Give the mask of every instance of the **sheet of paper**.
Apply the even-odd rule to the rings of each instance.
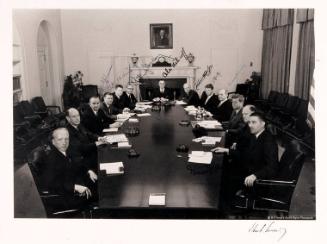
[[[110,163],[101,163],[100,166],[100,170],[105,170],[106,172],[106,174],[120,174],[124,173],[124,172],[123,168],[124,170],[123,162],[114,162]]]
[[[189,153],[189,158],[188,162],[204,164],[211,164],[211,163],[213,156],[212,152],[198,151],[192,151],[190,155]]]
[[[176,103],[176,105],[185,105],[188,103],[185,103],[185,102],[181,100],[177,100]]]
[[[164,206],[166,201],[165,202],[166,194],[164,193],[152,193],[151,195],[150,193],[149,201],[149,205],[160,206]]]
[[[117,134],[113,135],[109,135],[105,136],[106,141],[111,144],[113,143],[122,142],[128,142],[128,139],[125,134]]]
[[[131,123],[137,123],[140,121],[138,119],[134,118],[130,118],[128,121]]]
[[[118,128],[107,128],[103,130],[104,133],[109,132],[117,132],[118,130]]]
[[[152,101],[146,101],[148,102],[143,101],[145,102],[138,102],[137,101],[136,106],[143,105],[148,105],[152,104]]]
[[[129,148],[132,146],[128,143],[130,142],[118,142],[118,148]]]
[[[211,164],[212,158],[212,156],[190,156],[188,162],[194,163],[205,164]]]
[[[137,114],[138,117],[147,117],[152,115],[149,113],[143,113],[141,114]]]

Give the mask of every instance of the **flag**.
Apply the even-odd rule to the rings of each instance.
[[[314,82],[314,78],[312,78],[312,82],[311,82],[309,98],[308,109],[307,122],[310,127],[313,128],[315,127],[315,99],[314,95],[315,89]]]

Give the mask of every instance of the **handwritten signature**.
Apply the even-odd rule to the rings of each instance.
[[[282,227],[278,227],[275,221],[271,221],[273,222],[265,223],[259,223],[255,222],[249,229],[248,232],[257,233],[274,233],[279,234],[279,237],[277,241],[279,241],[285,236],[287,232],[286,228]]]

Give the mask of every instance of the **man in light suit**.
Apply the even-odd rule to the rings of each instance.
[[[242,112],[244,104],[244,96],[239,94],[234,94],[232,97],[232,103],[233,111],[228,122],[222,126],[226,129],[226,144],[227,146],[231,145],[232,142],[235,142],[237,135],[242,131],[245,126],[245,124],[242,117]]]

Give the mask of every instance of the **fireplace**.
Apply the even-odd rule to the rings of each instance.
[[[176,98],[177,100],[180,96],[183,88],[183,84],[187,82],[187,78],[143,78],[139,80],[139,84],[140,98],[142,100],[152,100],[153,98],[153,93],[154,89],[159,88],[158,84],[159,80],[164,80],[166,84],[166,87],[171,89],[173,92],[175,100]]]
[[[131,84],[134,84],[135,90],[136,95],[139,100],[146,100],[151,99],[151,95],[154,89],[158,87],[158,80],[165,80],[167,88],[171,88],[175,91],[176,99],[180,96],[182,87],[185,82],[189,84],[192,89],[196,78],[196,71],[200,67],[190,65],[188,66],[183,66],[179,64],[175,66],[171,64],[173,62],[167,58],[163,60],[165,60],[171,66],[164,66],[163,63],[165,62],[154,62],[150,65],[140,65],[134,64],[129,70],[130,77],[129,78]]]

